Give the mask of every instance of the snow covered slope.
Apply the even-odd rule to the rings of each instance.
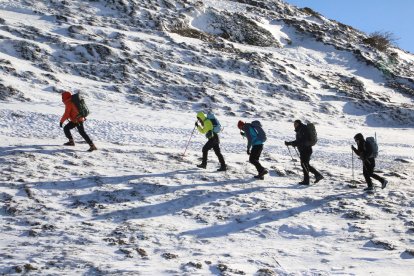
[[[280,1],[147,0],[43,1],[0,1],[0,257],[0,274],[69,275],[330,275],[341,274],[409,275],[414,268],[414,221],[413,217],[414,127],[414,56],[394,47],[383,53],[364,45],[365,34],[306,9],[299,10]],[[294,139],[293,119],[316,122],[319,139],[311,162],[325,175],[324,181],[306,188],[295,185],[301,178],[298,162],[294,162],[282,141]],[[92,112],[85,127],[100,150],[90,154],[85,152],[87,146],[75,131],[76,148],[63,148],[64,135],[58,124],[63,110],[60,93],[64,89],[83,92]],[[194,125],[196,111],[214,109],[224,127],[221,137],[222,151],[230,169],[225,173],[214,172],[218,164],[212,152],[207,170],[196,169],[205,138],[195,134],[186,157],[182,154]],[[357,132],[377,136],[380,148],[377,169],[391,182],[385,190],[378,189],[374,194],[365,194],[360,160],[355,160],[355,177],[359,185],[349,185],[352,178],[351,144]],[[271,174],[263,181],[253,181],[254,167],[246,161],[245,144],[236,127],[238,119],[261,120],[269,137],[262,159]]]

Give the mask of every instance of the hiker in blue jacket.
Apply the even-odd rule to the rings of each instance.
[[[266,139],[265,133],[263,131],[259,122],[255,120],[258,124],[254,126],[253,124],[254,122],[250,123],[246,123],[240,120],[238,123],[238,127],[242,136],[246,137],[248,142],[247,147],[247,153],[250,157],[249,158],[249,162],[253,164],[256,168],[259,174],[253,178],[264,180],[264,175],[268,174],[268,170],[260,164],[259,159],[263,149],[263,145]]]

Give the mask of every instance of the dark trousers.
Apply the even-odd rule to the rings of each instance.
[[[221,165],[222,166],[226,165],[225,164],[225,161],[220,149],[219,144],[219,138],[215,133],[214,136],[208,140],[206,144],[203,147],[202,151],[203,155],[202,162],[203,164],[207,164],[208,155],[208,151],[212,149],[213,149],[218,158]]]
[[[384,180],[384,178],[383,178],[378,175],[374,173],[375,163],[375,159],[368,159],[363,162],[363,174],[365,179],[368,186],[369,187],[373,187],[373,183],[372,182],[371,177],[381,182],[381,184]]]
[[[300,157],[301,165],[303,172],[304,176],[304,180],[302,180],[306,183],[309,183],[309,172],[310,172],[316,176],[322,175],[315,169],[315,168],[310,165],[310,161],[312,153],[312,149],[308,150],[304,150],[300,152]]]
[[[256,168],[259,174],[263,172],[264,171],[264,167],[260,164],[259,159],[261,155],[263,148],[263,144],[261,145],[256,145],[252,147],[249,159],[249,162],[253,164]]]
[[[93,143],[89,137],[86,133],[84,129],[83,122],[78,123],[76,124],[72,122],[69,122],[69,123],[65,125],[64,130],[65,135],[69,140],[73,140],[70,130],[76,127],[77,128],[79,133],[89,145]]]

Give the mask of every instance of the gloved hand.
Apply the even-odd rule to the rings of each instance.
[[[250,149],[247,149],[247,155],[250,155],[251,153]]]
[[[284,142],[286,146],[292,145],[291,144],[291,143],[287,141]]]
[[[351,147],[352,150],[356,150],[356,149],[353,144]]]
[[[60,124],[59,124],[61,128],[63,127],[63,123],[61,121]]]
[[[195,126],[198,127],[199,127],[198,122],[195,122]]]

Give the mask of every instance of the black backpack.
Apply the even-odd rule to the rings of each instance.
[[[313,123],[308,123],[306,126],[306,127],[308,134],[308,142],[309,146],[315,146],[317,142],[317,134],[315,126]]]
[[[370,156],[367,156],[367,158],[377,158],[378,156],[378,152],[379,150],[377,142],[375,138],[373,137],[367,137],[366,139],[366,143],[369,144],[370,147],[372,151]]]
[[[88,108],[86,104],[84,99],[80,93],[76,93],[71,96],[71,99],[75,106],[77,107],[78,111],[79,112],[77,117],[81,117],[86,118],[89,114],[90,113]]]

